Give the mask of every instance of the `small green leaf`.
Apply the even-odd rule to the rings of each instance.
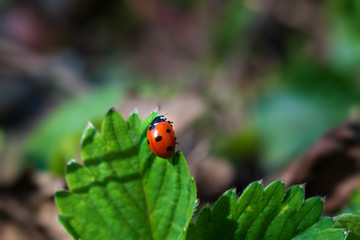
[[[107,114],[103,123],[101,134],[89,123],[83,135],[81,147],[83,166],[73,160],[68,163],[66,169],[66,178],[70,191],[61,190],[56,193],[55,200],[61,214],[59,221],[74,239],[182,239],[196,205],[196,190],[195,183],[190,174],[185,159],[179,151],[169,160],[158,158],[148,148],[145,135],[147,127],[158,113],[153,113],[143,122],[138,114],[133,113],[126,122],[115,110],[111,109]]]
[[[341,228],[345,228],[349,230],[350,230],[349,239],[356,240],[354,239],[359,240],[360,238],[360,217],[359,213],[355,214],[343,214],[335,218],[336,220],[335,227]]]
[[[292,239],[295,240],[307,240],[312,239],[317,240],[334,239],[346,239],[347,235],[347,232],[342,229],[337,229],[333,228],[335,222],[333,219],[329,218],[322,218],[310,228],[308,230],[294,238]]]
[[[250,240],[275,239],[281,239],[285,240],[290,239],[346,239],[346,234],[343,229],[333,229],[334,221],[331,219],[325,219],[319,220],[323,207],[323,203],[322,199],[318,197],[310,198],[304,201],[304,190],[303,185],[294,186],[285,191],[284,181],[275,181],[264,189],[261,182],[260,181],[250,184],[237,201],[235,191],[227,191],[216,203],[212,212],[207,206],[200,212],[196,222],[191,224],[185,238],[189,240],[196,239],[204,239],[208,240],[215,239],[246,239]]]
[[[204,207],[198,215],[196,225],[191,224],[188,231],[186,239],[190,240],[205,239],[232,239],[236,228],[236,222],[226,217],[230,215],[231,213],[236,211],[236,194],[234,190],[229,190],[222,195],[216,203],[212,212],[211,211],[208,206]]]

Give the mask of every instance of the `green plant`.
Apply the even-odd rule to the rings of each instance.
[[[223,194],[216,203],[212,212],[209,207],[204,207],[200,213],[195,224],[191,224],[187,236],[187,240],[198,239],[273,239],[326,239],[324,236],[328,237],[327,239],[345,239],[347,234],[341,229],[333,229],[334,221],[329,218],[324,218],[319,220],[323,207],[323,200],[318,197],[310,198],[304,201],[304,190],[302,185],[294,186],[285,191],[284,181],[275,181],[264,189],[260,181],[251,184],[246,188],[238,200],[234,190],[230,190]]]
[[[337,217],[335,217],[336,222],[335,227],[348,229],[350,232],[348,240],[360,240],[360,214],[358,213],[354,213],[356,214],[343,214]]]
[[[112,108],[107,114],[103,123],[101,134],[89,123],[82,137],[82,165],[73,160],[66,165],[66,178],[70,191],[61,190],[56,193],[55,200],[61,213],[59,220],[74,239],[222,239],[346,239],[348,233],[341,228],[333,228],[335,221],[330,218],[320,218],[324,202],[318,197],[310,198],[304,201],[304,190],[302,185],[294,186],[285,191],[283,180],[274,182],[264,189],[261,181],[249,184],[238,200],[234,189],[227,191],[216,203],[212,210],[207,206],[201,210],[195,223],[190,222],[197,204],[195,183],[189,172],[184,156],[179,151],[171,158],[167,160],[154,156],[148,147],[145,135],[148,125],[158,113],[152,113],[143,122],[138,114],[134,113],[126,121]]]
[[[195,183],[190,174],[183,155],[178,152],[168,161],[154,156],[148,147],[145,135],[147,127],[157,114],[153,113],[143,122],[137,113],[132,114],[126,122],[117,112],[110,110],[106,116],[102,128],[102,136],[97,132],[93,126],[89,124],[83,135],[81,153],[84,166],[72,161],[67,164],[66,171],[66,179],[71,192],[62,190],[56,193],[55,200],[62,214],[59,218],[61,222],[70,234],[76,239],[176,239],[183,235],[192,215],[196,205],[196,190]]]

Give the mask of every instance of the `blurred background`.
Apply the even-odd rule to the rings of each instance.
[[[71,158],[79,159],[80,137],[88,121],[99,127],[107,110],[113,105],[126,118],[132,111],[139,111],[143,118],[156,108],[173,122],[180,149],[187,159],[191,173],[195,177],[201,204],[214,201],[226,190],[235,186],[240,193],[252,180],[264,179],[264,185],[275,179],[286,179],[287,186],[306,183],[306,196],[326,196],[325,214],[330,215],[346,211],[360,210],[360,139],[358,117],[360,98],[360,0],[228,0],[224,1],[150,0],[97,1],[93,0],[2,0],[0,4],[0,239],[10,240],[45,239],[70,239],[56,219],[58,213],[53,201],[54,191],[66,187],[63,177],[65,163]]]

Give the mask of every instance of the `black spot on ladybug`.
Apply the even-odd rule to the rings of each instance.
[[[161,136],[157,136],[155,139],[156,142],[158,142],[162,140],[162,137]]]
[[[147,142],[149,146],[149,140],[147,138]]]
[[[169,133],[172,131],[170,129],[166,129],[166,132]]]
[[[155,127],[155,125],[150,125],[149,128],[149,130],[153,130]]]
[[[168,146],[166,150],[169,151],[170,151],[174,148],[172,146]]]

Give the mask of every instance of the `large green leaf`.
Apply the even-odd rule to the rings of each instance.
[[[110,110],[106,116],[102,128],[101,136],[90,123],[83,134],[81,155],[84,166],[74,161],[68,163],[66,169],[66,178],[70,191],[61,190],[57,192],[55,197],[56,203],[61,212],[60,221],[68,232],[76,239],[88,239],[92,240],[101,239],[178,239],[182,238],[196,206],[196,190],[195,183],[189,172],[186,162],[182,154],[178,152],[169,160],[158,158],[149,149],[145,136],[147,127],[157,114],[153,113],[143,122],[138,114],[132,114],[126,122],[115,110]]]
[[[303,239],[346,239],[346,234],[343,229],[333,229],[332,226],[335,222],[331,219],[323,219],[319,220],[323,207],[323,200],[318,197],[310,198],[304,201],[304,190],[302,185],[293,186],[286,191],[284,185],[283,181],[275,181],[264,189],[261,182],[254,182],[248,186],[238,200],[234,190],[227,191],[216,203],[212,212],[209,207],[204,207],[199,214],[195,223],[190,224],[186,237],[187,240],[212,239],[244,239],[255,240],[270,239],[268,240]]]

